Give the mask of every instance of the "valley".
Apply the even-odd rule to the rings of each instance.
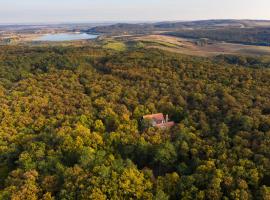
[[[81,40],[73,43],[79,43],[86,39],[94,39],[98,33],[99,39],[95,40],[96,45],[107,43],[107,48],[118,48],[124,48],[123,44],[118,43],[126,43],[139,42],[144,48],[156,48],[172,52],[189,55],[206,57],[211,56],[216,56],[222,54],[233,55],[256,56],[270,56],[270,48],[266,43],[260,42],[260,38],[266,37],[270,37],[270,33],[267,32],[267,27],[270,23],[267,21],[237,20],[210,20],[208,21],[180,22],[174,23],[172,22],[136,24],[117,24],[113,25],[107,24],[99,24],[97,27],[96,24],[81,24],[40,26],[26,27],[22,26],[14,27],[5,27],[0,34],[0,44],[22,44],[27,43],[31,45],[35,43],[42,44],[47,43],[46,38],[48,33],[52,39],[59,34],[68,35],[72,35],[76,31],[81,33],[82,37],[75,35],[66,39],[59,38],[58,44],[62,42],[63,44],[72,43],[72,37]],[[222,38],[222,32],[230,31],[231,39],[226,38]],[[256,42],[248,42],[243,38],[249,38],[248,34],[252,37],[258,38]],[[257,36],[253,30],[257,27],[262,33],[258,32]],[[232,35],[235,30],[236,38]],[[216,33],[220,38],[216,37]],[[207,33],[210,38],[207,38]],[[50,45],[53,45],[52,40]],[[93,43],[94,41],[89,42]]]

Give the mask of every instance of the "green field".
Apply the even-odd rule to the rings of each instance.
[[[123,51],[127,48],[126,47],[125,43],[117,41],[107,41],[109,42],[105,42],[107,43],[103,45],[103,48],[108,49],[119,51]]]

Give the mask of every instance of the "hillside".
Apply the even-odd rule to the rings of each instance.
[[[270,27],[257,27],[255,28],[228,28],[210,29],[188,30],[180,30],[178,31],[165,33],[166,35],[170,35],[179,37],[192,38],[200,39],[201,38],[207,38],[211,40],[220,41],[222,41],[234,43],[240,43],[242,44],[253,45],[270,46]]]
[[[266,65],[260,64],[267,62],[249,58],[236,57],[201,58],[176,54],[154,49],[132,48],[117,50],[101,48],[97,46],[86,45],[82,46],[52,47],[3,46],[0,51],[0,199],[29,199],[33,200],[44,199],[160,199],[268,199],[270,189],[270,72]],[[161,112],[167,115],[177,124],[172,129],[164,130],[152,127],[142,128],[141,116],[147,114]]]
[[[94,32],[111,34],[122,33],[143,33],[151,31],[169,31],[183,29],[193,29],[208,28],[206,29],[213,28],[243,28],[266,27],[270,27],[270,21],[262,20],[200,20],[198,21],[191,21],[173,22],[169,22],[147,23],[134,24],[124,23],[120,23],[107,26],[97,26],[92,28],[87,31],[92,32]]]
[[[200,20],[202,21],[172,22],[146,23],[138,24],[121,24],[123,23],[106,26],[98,26],[90,29],[86,32],[95,33],[99,33],[105,35],[115,36],[122,35],[135,35],[156,34],[160,34],[186,38],[195,39],[207,38],[211,40],[216,41],[235,43],[249,45],[270,46],[270,21],[262,20]]]

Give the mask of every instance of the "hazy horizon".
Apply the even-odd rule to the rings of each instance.
[[[56,25],[60,25],[79,24],[107,24],[126,23],[131,23],[129,24],[135,23],[133,24],[140,23],[153,23],[172,22],[179,22],[198,21],[217,20],[243,20],[266,21],[270,21],[270,19],[243,19],[227,18],[229,19],[223,18],[212,19],[208,18],[210,19],[202,19],[182,20],[139,20],[135,21],[137,20],[117,21],[75,21],[65,22],[67,21],[51,22],[21,22],[15,23],[17,22],[3,23],[0,22],[1,27],[2,26],[14,26],[18,25],[18,26],[22,25],[29,26],[37,26]]]
[[[147,22],[170,21],[187,21],[213,19],[235,19],[270,20],[270,14],[269,10],[270,4],[269,0],[260,0],[256,1],[248,0],[222,0],[218,1],[212,0],[148,0],[149,1],[138,0],[135,2],[129,2],[122,0],[94,0],[90,1],[84,0],[60,0],[56,1],[50,0],[26,0],[22,1],[18,0],[9,0],[8,2],[4,0],[0,0],[1,5],[0,12],[0,24],[35,24],[68,23],[96,23],[119,22]]]

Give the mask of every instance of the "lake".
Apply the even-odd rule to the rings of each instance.
[[[59,33],[55,34],[49,34],[43,35],[39,37],[34,39],[34,41],[49,41],[53,42],[62,41],[70,41],[79,40],[94,39],[98,37],[98,35],[89,34],[85,33]]]

